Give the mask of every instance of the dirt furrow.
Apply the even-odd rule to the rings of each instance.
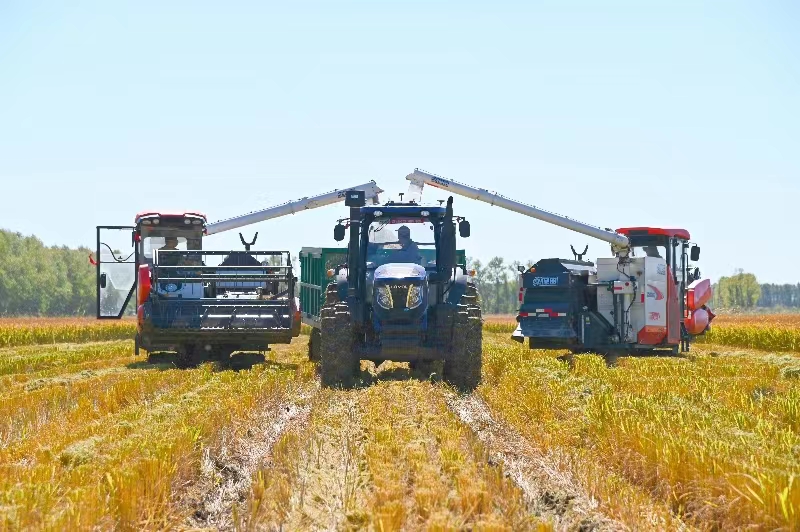
[[[235,527],[235,507],[245,501],[250,491],[253,478],[257,470],[270,460],[271,451],[277,440],[289,430],[300,430],[307,423],[312,399],[318,390],[316,383],[307,383],[298,389],[290,401],[280,401],[264,406],[260,412],[247,420],[248,428],[243,431],[231,430],[231,434],[241,432],[239,436],[229,435],[223,436],[219,445],[213,449],[206,449],[203,455],[198,480],[184,494],[179,504],[190,513],[185,523],[187,527],[229,530]]]
[[[452,392],[446,392],[446,399],[449,407],[476,435],[486,445],[492,460],[502,463],[507,475],[520,487],[535,514],[552,519],[556,529],[565,530],[626,530],[624,525],[607,517],[599,510],[597,501],[588,494],[582,491],[571,475],[558,465],[558,460],[554,457],[545,455],[530,444],[511,427],[494,418],[485,402],[475,395],[458,395]]]

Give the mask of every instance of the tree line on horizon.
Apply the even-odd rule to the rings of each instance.
[[[90,249],[84,246],[76,249],[63,246],[46,246],[37,237],[0,229],[0,316],[94,316],[96,311],[95,267],[89,263]],[[738,270],[734,275],[720,278],[714,286],[714,297],[711,303],[712,308],[737,309],[749,310],[758,307],[770,309],[800,309],[800,284],[760,284],[754,274]],[[507,261],[502,257],[495,257],[485,263],[473,258],[468,259],[469,268],[476,271],[475,278],[482,298],[484,314],[514,314],[518,309],[518,266],[530,267],[532,262]]]

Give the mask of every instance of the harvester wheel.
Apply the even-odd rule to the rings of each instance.
[[[359,360],[353,351],[353,335],[351,327],[350,310],[346,303],[335,302],[331,304],[326,304],[321,313],[321,320],[319,350],[320,363],[319,368],[322,385],[326,387],[352,387],[359,369]]]
[[[231,355],[235,350],[231,347],[226,346],[216,346],[210,351],[209,356],[210,359],[219,362],[225,362],[229,361]]]
[[[471,391],[477,387],[481,379],[482,353],[482,323],[480,301],[476,287],[470,284],[457,307],[454,323],[452,341],[452,350],[450,356],[444,363],[443,378],[448,382],[462,391]]]
[[[176,365],[178,368],[185,369],[195,367],[201,362],[200,352],[192,343],[187,345],[181,346],[177,352],[176,361]]]

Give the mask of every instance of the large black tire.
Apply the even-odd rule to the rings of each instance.
[[[347,388],[352,387],[359,372],[360,361],[353,351],[354,339],[348,304],[339,302],[335,286],[329,287],[326,293],[326,303],[321,310],[321,322],[319,340],[319,370],[322,386],[327,387],[338,387]]]
[[[480,301],[477,289],[474,285],[468,284],[466,292],[459,302],[454,319],[452,342],[452,351],[444,364],[443,375],[445,381],[462,391],[467,392],[474,390],[480,383],[481,379],[482,355],[482,323]]]
[[[176,367],[183,369],[192,368],[198,366],[202,360],[202,354],[200,350],[196,348],[196,346],[192,344],[188,344],[180,347],[176,355]]]

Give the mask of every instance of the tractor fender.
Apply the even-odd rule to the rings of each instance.
[[[456,305],[460,302],[462,297],[466,293],[469,276],[459,271],[451,285],[447,295],[447,304]]]

